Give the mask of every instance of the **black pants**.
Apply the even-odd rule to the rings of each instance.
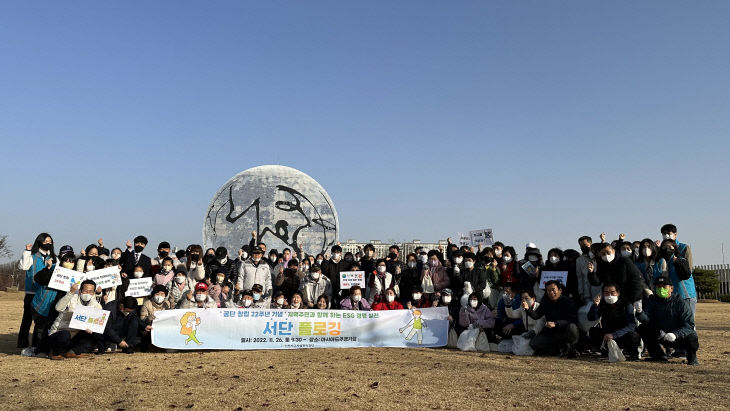
[[[99,355],[105,351],[102,342],[102,334],[90,334],[84,331],[79,331],[73,338],[68,330],[63,330],[55,333],[50,336],[51,353],[54,355],[61,355],[67,353],[68,351],[72,351],[76,354],[80,354],[87,353],[93,350],[97,346],[100,350]]]
[[[687,353],[687,361],[690,362],[696,360],[696,353],[699,347],[698,337],[695,331],[681,338],[677,338],[674,342],[662,341],[658,340],[660,334],[660,330],[651,324],[641,324],[638,328],[639,333],[644,342],[646,348],[652,358],[660,358],[664,356],[665,352],[661,346],[679,349],[685,349]]]
[[[536,354],[551,355],[556,355],[560,353],[563,348],[572,348],[578,340],[579,335],[579,331],[576,324],[571,323],[564,327],[544,328],[538,335],[531,339],[530,344]]]
[[[50,342],[48,332],[59,313],[52,309],[51,309],[48,316],[43,316],[33,309],[32,310],[32,315],[34,324],[33,337],[33,345],[36,349],[36,353],[47,353],[50,349]]]
[[[526,331],[522,325],[515,326],[511,332],[512,333],[506,334],[503,329],[506,325],[512,324],[512,320],[508,320],[496,326],[495,327],[495,333],[504,339],[511,339],[515,335],[520,335]]]
[[[32,307],[31,303],[34,297],[34,294],[27,294],[26,292],[24,299],[23,313],[20,327],[18,337],[18,348],[25,348],[30,345],[29,338],[29,334],[31,325],[33,320],[32,313]],[[35,348],[37,341],[33,345]]]
[[[638,333],[634,331],[631,331],[618,338],[614,338],[620,349],[627,351],[630,356],[634,357],[638,357],[638,348],[640,344],[641,338]],[[603,343],[604,334],[610,333],[599,327],[594,327],[589,330],[589,334],[592,348],[597,349],[601,347]]]

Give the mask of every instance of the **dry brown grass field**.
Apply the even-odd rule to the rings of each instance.
[[[730,304],[698,303],[697,326],[700,340],[699,367],[690,367],[677,360],[667,363],[609,363],[593,358],[565,359],[517,356],[497,353],[469,353],[445,349],[359,349],[184,352],[166,353],[107,354],[84,359],[58,361],[21,357],[15,347],[23,294],[0,292],[0,401],[5,409],[189,409],[348,409],[365,410],[376,409],[441,410],[526,408],[539,409],[730,409]]]

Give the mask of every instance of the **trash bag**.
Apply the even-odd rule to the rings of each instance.
[[[478,335],[475,343],[475,347],[476,351],[481,352],[490,352],[491,350],[491,346],[489,342],[488,338],[485,332],[480,329],[479,328],[479,333]]]
[[[534,351],[530,345],[530,339],[519,335],[516,335],[512,337],[513,344],[512,351],[515,355],[522,356],[530,356],[534,355]]]
[[[502,353],[512,353],[514,342],[510,339],[505,339],[498,344],[498,348],[497,350]]]
[[[475,328],[470,325],[468,329],[464,330],[459,336],[457,343],[457,348],[462,351],[476,351],[475,344],[478,336],[481,330],[479,328]]]
[[[453,327],[450,327],[449,330],[447,343],[447,347],[450,348],[457,348],[458,340],[459,339],[458,335]]]
[[[604,341],[603,346],[607,347],[608,351],[608,359],[610,363],[621,362],[626,361],[625,357],[615,340],[611,339],[613,340]]]

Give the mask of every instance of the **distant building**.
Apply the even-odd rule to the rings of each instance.
[[[355,254],[368,244],[372,244],[375,248],[375,258],[383,258],[387,257],[389,247],[394,244],[386,243],[384,243],[380,240],[371,240],[368,242],[360,242],[350,239],[341,245],[343,249],[343,253],[350,252]],[[410,242],[394,243],[399,246],[402,258],[409,254],[414,252],[417,247],[422,247],[428,250],[434,249],[437,251],[440,245],[445,252],[447,241],[445,240],[440,240],[436,243],[425,243],[420,240],[415,239]]]

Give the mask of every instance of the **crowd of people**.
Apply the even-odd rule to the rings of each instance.
[[[225,247],[204,249],[196,243],[172,254],[169,242],[160,242],[152,259],[144,253],[149,241],[141,235],[122,248],[105,249],[102,238],[76,254],[72,247],[64,244],[56,255],[53,237],[43,232],[24,251],[18,266],[26,272],[24,310],[17,343],[24,356],[46,356],[54,361],[120,350],[126,353],[151,349],[151,327],[157,311],[180,308],[291,309],[388,310],[448,307],[450,326],[458,333],[477,327],[483,330],[491,341],[503,341],[517,335],[527,338],[536,354],[572,357],[586,353],[607,356],[606,342],[614,340],[630,360],[640,360],[647,352],[650,361],[666,361],[673,356],[685,356],[688,364],[697,365],[698,340],[694,320],[697,299],[692,274],[691,246],[677,241],[677,228],[669,223],[661,228],[662,240],[628,241],[622,233],[616,241],[608,242],[604,233],[596,243],[588,235],[578,238],[579,250],[552,248],[544,255],[536,245],[528,242],[521,257],[514,247],[497,242],[488,247],[457,246],[449,240],[444,250],[419,248],[404,257],[397,245],[391,246],[386,258],[377,258],[374,245],[368,244],[354,253],[344,252],[339,244],[332,246],[329,253],[315,255],[270,249],[252,233],[251,240],[231,256]],[[68,293],[49,288],[50,277],[56,265],[82,272],[119,266],[123,285],[104,289],[89,280],[73,285]],[[103,335],[69,328],[73,311],[80,305],[107,309],[111,313]],[[152,277],[154,286],[149,297],[137,298],[125,294],[131,278]],[[364,271],[367,286],[340,289],[340,272]],[[566,283],[554,280],[541,284],[542,272],[567,272]]]

